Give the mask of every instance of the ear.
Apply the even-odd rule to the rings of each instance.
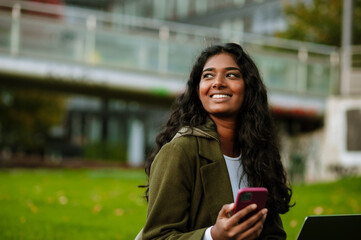
[[[199,85],[198,85],[196,90],[198,98],[200,99],[199,94]]]

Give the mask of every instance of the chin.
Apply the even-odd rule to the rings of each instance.
[[[238,114],[238,113],[225,112],[221,112],[213,111],[215,112],[210,112],[209,115],[213,116],[220,119],[233,119],[237,118]]]

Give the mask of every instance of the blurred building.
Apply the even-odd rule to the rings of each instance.
[[[225,1],[201,0],[103,0],[99,1],[73,0],[64,0],[52,5],[24,2],[16,4],[8,0],[0,0],[4,15],[0,15],[0,29],[3,33],[0,38],[0,71],[4,84],[18,86],[28,81],[34,86],[79,95],[69,100],[68,113],[63,125],[52,129],[53,141],[48,149],[49,153],[65,157],[77,156],[93,149],[102,148],[105,142],[116,156],[129,159],[132,165],[142,164],[146,151],[154,146],[154,139],[167,115],[172,101],[183,89],[192,62],[199,51],[209,44],[230,41],[241,43],[249,52],[259,67],[269,91],[271,108],[277,122],[282,144],[282,158],[295,181],[327,179],[359,168],[361,164],[360,115],[360,98],[361,88],[358,84],[360,64],[354,62],[351,91],[344,96],[339,95],[340,71],[339,59],[340,49],[335,47],[272,38],[274,32],[284,30],[287,26],[282,10],[282,0],[229,0]],[[354,48],[353,55],[360,55],[360,48]],[[112,149],[122,149],[123,154]],[[57,17],[45,18],[44,14]]]
[[[229,0],[221,1],[193,0],[195,1],[187,0],[183,1],[175,0],[151,0],[145,1],[141,0],[133,1],[128,1],[116,1],[112,8],[114,12],[170,21],[175,21],[194,25],[198,25],[212,27],[220,29],[224,31],[233,30],[237,31],[272,35],[274,32],[284,30],[286,26],[283,10],[282,1],[278,0]]]
[[[284,30],[287,25],[284,16],[282,0],[230,0],[218,1],[208,0],[116,0],[89,1],[81,0],[64,0],[66,4],[81,7],[107,11],[115,13],[161,20],[178,22],[187,24],[211,27],[220,29],[226,32],[230,30],[253,33],[271,35],[275,32]]]

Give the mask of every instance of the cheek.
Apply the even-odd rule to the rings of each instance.
[[[240,95],[244,95],[245,91],[245,85],[243,80],[241,83],[240,83],[236,86],[235,87],[235,91]]]
[[[203,100],[206,96],[208,91],[208,86],[207,88],[206,84],[201,82],[199,85],[198,90],[197,88],[197,93],[200,100],[202,101],[202,98]]]

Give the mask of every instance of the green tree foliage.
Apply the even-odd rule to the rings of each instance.
[[[42,153],[44,149],[49,131],[52,126],[61,123],[65,110],[64,102],[64,97],[57,94],[42,91],[25,89],[2,89],[0,91],[0,148],[9,148],[13,151],[29,152],[34,153]]]
[[[311,1],[296,1],[295,3],[291,3],[291,1],[284,1],[284,9],[288,23],[287,31],[275,33],[277,37],[306,41],[337,46],[341,46],[342,28],[343,0],[313,0]],[[361,0],[353,0],[353,29],[352,27],[353,35],[352,45],[356,45],[361,44],[361,23]]]

